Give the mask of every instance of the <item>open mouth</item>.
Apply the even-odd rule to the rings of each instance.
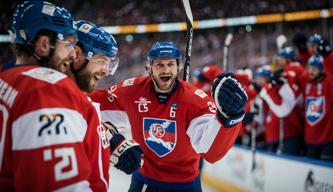
[[[99,76],[95,75],[94,78],[96,81],[100,80],[102,78]]]
[[[171,78],[171,76],[161,76],[160,79],[164,82],[168,82]]]

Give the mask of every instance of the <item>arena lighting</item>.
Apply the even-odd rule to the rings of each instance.
[[[252,16],[247,16],[228,18],[223,18],[203,20],[194,21],[193,26],[194,29],[203,29],[225,27],[233,26],[250,25],[268,23],[286,22],[317,19],[324,18],[329,18],[333,16],[333,8],[328,9],[291,12],[285,13],[279,13],[267,14]],[[165,32],[182,31],[186,30],[186,22],[176,22],[174,23],[148,24],[142,25],[133,25],[111,26],[105,26],[102,28],[111,34],[134,34],[138,33],[161,32]],[[9,35],[0,35],[0,43],[10,42],[10,38]]]

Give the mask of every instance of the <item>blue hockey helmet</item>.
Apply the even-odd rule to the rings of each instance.
[[[265,65],[261,67],[256,70],[255,76],[256,78],[259,77],[263,77],[267,79],[269,79],[271,74],[271,66],[267,65]]]
[[[318,55],[314,55],[309,58],[308,62],[308,66],[310,66],[317,67],[321,72],[323,69],[323,57],[317,54]]]
[[[176,44],[172,42],[163,41],[159,41],[155,43],[148,52],[147,57],[148,64],[149,66],[152,64],[153,60],[160,58],[173,58],[177,60],[178,68],[182,68],[180,60],[181,60],[182,56],[182,54],[179,48],[177,48]]]
[[[14,12],[12,20],[10,27],[9,32],[12,37],[12,43],[21,44],[26,44],[33,41],[39,31],[43,29],[49,30],[54,32],[57,34],[57,38],[62,40],[66,35],[72,35],[76,36],[76,31],[73,26],[73,19],[71,15],[65,8],[61,8],[53,4],[48,2],[38,1],[25,1],[17,6]]]
[[[111,58],[111,62],[109,66],[110,71],[109,71],[112,76],[116,70],[118,66],[119,60],[117,56],[118,50],[118,46],[116,41],[113,36],[101,28],[90,22],[84,21],[85,20],[80,20],[75,22],[76,27],[78,36],[78,44],[82,47],[85,54],[88,59],[92,57],[96,54],[101,54],[107,56]]]
[[[315,35],[310,36],[308,40],[308,44],[319,45],[321,40],[322,40],[322,39],[321,35],[317,34],[313,34]]]
[[[294,48],[292,47],[284,47],[286,48],[281,48],[278,53],[278,56],[289,59],[295,59],[296,56],[296,52]]]

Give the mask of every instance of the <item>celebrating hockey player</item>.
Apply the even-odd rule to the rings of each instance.
[[[65,75],[71,73],[71,67],[76,56],[74,47],[76,43],[76,31],[73,27],[73,19],[67,10],[47,2],[37,1],[27,1],[18,5],[14,13],[10,29],[13,42],[13,50],[17,58],[15,65],[0,74],[0,88],[4,94],[0,99],[2,132],[0,148],[0,191],[108,191],[108,171],[102,168],[108,167],[110,159],[109,155],[110,151],[103,143],[105,134],[100,123],[96,109],[88,98],[75,83],[77,79],[72,79]]]
[[[117,56],[118,48],[117,43],[112,35],[108,33],[101,28],[90,22],[81,20],[76,22],[76,26],[78,38],[77,44],[75,48],[77,56],[72,66],[69,74],[77,83],[81,90],[88,92],[93,91],[96,87],[97,82],[103,77],[107,75],[113,75],[117,68],[119,60]],[[111,163],[117,168],[129,174],[140,168],[142,150],[138,144],[131,140],[127,140],[124,136],[120,134],[116,127],[113,126],[109,121],[108,123],[103,123],[105,131],[107,131],[107,134],[100,137],[104,139],[102,143],[104,148],[111,147],[112,158]],[[105,175],[108,175],[109,167],[107,162],[105,161],[103,170]],[[127,148],[120,153],[117,151],[126,144]],[[95,106],[99,113],[99,104],[96,103]]]
[[[280,48],[278,55],[278,69],[271,74],[270,83],[263,86],[259,94],[261,98],[265,101],[269,108],[267,112],[265,124],[266,148],[271,151],[277,152],[279,151],[285,153],[299,155],[303,145],[303,125],[302,104],[298,105],[301,97],[301,87],[303,83],[305,68],[299,63],[294,61],[295,57],[295,50],[291,47]]]
[[[305,128],[305,142],[307,150],[306,153],[308,157],[333,161],[333,120],[331,117],[333,106],[333,90],[332,92],[333,82],[332,77],[325,74],[323,63],[323,58],[319,55],[314,55],[309,59],[308,66],[308,70],[309,78],[304,91],[305,101],[305,117],[306,121]]]
[[[181,57],[181,52],[173,42],[158,41],[148,50],[146,69],[150,76],[144,77],[138,77],[125,80],[106,90],[98,90],[91,95],[93,100],[101,104],[102,119],[111,122],[118,126],[131,128],[133,139],[140,144],[144,152],[144,163],[142,168],[133,174],[129,191],[167,191],[171,190],[180,191],[201,191],[201,187],[198,168],[199,158],[202,157],[212,163],[222,158],[232,146],[238,134],[244,114],[244,109],[247,99],[247,95],[233,75],[229,73],[218,76],[212,85],[212,94],[213,100],[206,93],[183,81],[177,79],[177,75],[182,66]]]

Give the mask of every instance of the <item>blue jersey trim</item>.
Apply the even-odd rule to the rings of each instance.
[[[200,182],[200,178],[201,177],[197,176],[194,181],[190,182],[183,183],[169,182],[163,182],[148,178],[144,176],[138,172],[136,172],[132,174],[137,180],[150,186],[163,189],[170,190],[183,190],[196,188],[200,187],[201,183]]]

